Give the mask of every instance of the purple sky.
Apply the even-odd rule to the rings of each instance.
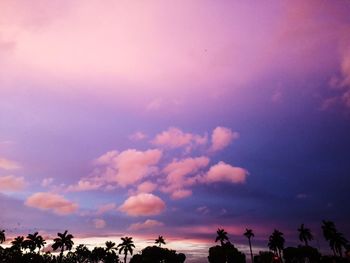
[[[9,236],[39,230],[48,237],[67,228],[78,237],[98,237],[132,235],[137,238],[149,239],[161,234],[170,240],[186,240],[204,251],[201,244],[213,241],[217,227],[225,227],[234,243],[245,245],[246,241],[242,235],[246,227],[252,228],[256,234],[254,246],[266,246],[267,238],[275,227],[286,233],[287,245],[297,245],[296,228],[303,222],[312,229],[317,238],[313,245],[328,250],[320,231],[321,219],[334,220],[340,230],[350,239],[350,213],[346,206],[350,197],[349,186],[350,154],[350,3],[346,1],[168,1],[42,1],[2,0],[0,4],[0,159],[0,228],[6,229]]]

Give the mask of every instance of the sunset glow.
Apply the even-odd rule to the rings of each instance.
[[[186,254],[188,263],[206,262],[209,248],[215,244],[216,229],[224,227],[235,246],[248,254],[249,246],[243,234],[246,228],[254,229],[255,236],[253,246],[256,252],[267,248],[267,239],[275,228],[282,230],[289,245],[298,245],[297,229],[303,222],[312,229],[315,236],[314,246],[330,254],[328,244],[323,240],[320,225],[322,220],[334,220],[345,235],[350,237],[350,210],[344,207],[349,202],[350,136],[350,1],[169,1],[165,0],[137,1],[0,0],[0,230],[5,228],[8,238],[36,231],[51,240],[57,233],[67,229],[76,237],[75,244],[83,243],[94,246],[109,240],[116,242],[123,236],[134,236],[137,251],[152,243],[161,234],[167,239],[169,247]]]

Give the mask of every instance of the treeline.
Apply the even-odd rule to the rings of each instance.
[[[343,263],[350,262],[350,245],[348,241],[341,232],[339,232],[334,223],[335,222],[323,220],[321,226],[324,238],[328,242],[333,254],[332,256],[322,255],[318,249],[310,246],[310,242],[314,239],[313,235],[310,229],[303,224],[297,229],[298,237],[301,243],[298,247],[285,247],[285,241],[284,234],[276,228],[269,237],[267,244],[269,251],[260,251],[254,256],[252,249],[252,240],[254,237],[253,229],[247,229],[243,235],[247,238],[250,251],[251,262],[258,263]],[[209,263],[245,263],[246,261],[245,254],[239,251],[230,241],[228,237],[228,233],[223,229],[218,229],[217,232],[216,242],[220,242],[220,245],[214,246],[209,249],[209,254],[208,259]]]
[[[133,255],[135,245],[131,237],[122,237],[121,241],[118,245],[111,241],[105,242],[105,247],[96,247],[91,250],[86,246],[81,244],[75,247],[73,252],[73,235],[66,231],[63,233],[58,233],[51,246],[45,247],[46,243],[43,237],[36,232],[25,236],[18,236],[11,241],[11,246],[6,248],[0,247],[0,263],[118,263],[127,262],[129,254],[131,256],[130,263],[185,263],[186,256],[173,250],[161,246],[166,244],[164,237],[160,235],[155,241],[155,245],[144,248],[137,254]],[[303,224],[297,229],[298,237],[302,244],[297,247],[285,247],[285,241],[284,234],[276,228],[269,237],[267,244],[269,251],[261,251],[253,254],[252,245],[254,241],[254,233],[252,229],[248,229],[242,234],[247,238],[250,251],[251,262],[258,263],[339,263],[350,262],[350,246],[348,241],[341,232],[340,233],[332,221],[322,221],[322,229],[324,238],[328,242],[333,254],[332,256],[324,256],[315,248],[309,245],[313,239],[313,235],[310,229]],[[208,263],[246,263],[246,255],[237,249],[230,241],[227,232],[223,229],[218,229],[215,241],[221,244],[209,248]],[[5,230],[0,230],[0,245],[6,240],[5,234]],[[56,252],[47,251],[47,247]]]

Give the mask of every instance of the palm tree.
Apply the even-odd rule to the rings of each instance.
[[[24,240],[24,236],[17,236],[11,243],[13,248],[16,250],[18,250],[18,251],[22,249]]]
[[[59,262],[62,262],[63,252],[65,248],[69,250],[71,250],[73,246],[74,242],[71,240],[74,238],[73,235],[69,234],[66,233],[68,233],[67,229],[64,233],[57,233],[58,236],[59,237],[54,239],[54,243],[52,246],[53,250],[58,250],[56,249],[61,248],[60,258]]]
[[[215,240],[215,242],[221,241],[220,242],[222,247],[224,245],[224,241],[226,240],[228,241],[229,239],[227,235],[229,234],[223,229],[218,228],[217,232],[217,236]]]
[[[343,246],[345,249],[348,243],[347,239],[343,236],[343,234],[337,231],[338,232],[335,232],[331,240],[330,241],[332,247],[336,253],[338,253],[339,256],[342,257],[342,250]]]
[[[246,231],[243,235],[246,237],[247,237],[249,243],[251,258],[251,262],[253,263],[254,261],[252,250],[251,242],[251,238],[254,237],[254,234],[252,229],[246,229]]]
[[[5,234],[5,230],[0,230],[0,243],[1,245],[4,241],[5,243],[6,238]]]
[[[300,228],[298,228],[299,234],[299,239],[300,241],[305,243],[305,246],[308,246],[308,241],[309,241],[313,240],[313,236],[310,229],[309,228],[305,228],[304,225],[305,224],[301,224]]]
[[[115,245],[117,244],[111,241],[107,241],[105,242],[106,248],[106,252],[108,252],[112,251],[116,249]]]
[[[281,253],[284,247],[285,240],[283,236],[283,233],[276,229],[274,231],[269,238],[268,246],[270,250],[274,251],[275,255],[277,255],[282,261],[282,258]]]
[[[164,240],[163,236],[159,236],[155,241],[155,244],[157,244],[159,245],[160,248],[162,243],[163,244],[165,245],[166,243],[165,242],[165,238]]]
[[[323,224],[322,226],[323,234],[325,238],[329,243],[331,249],[332,249],[334,256],[338,255],[342,257],[342,247],[346,247],[346,246],[348,242],[346,238],[344,237],[342,233],[338,232],[334,223],[335,222],[323,220],[322,222]]]
[[[134,242],[132,241],[132,237],[121,237],[122,243],[118,244],[117,248],[119,248],[120,246],[119,253],[120,255],[123,252],[125,256],[124,259],[124,263],[126,263],[127,258],[127,254],[130,252],[131,256],[133,253],[133,248],[135,248]]]
[[[28,234],[27,239],[23,241],[23,245],[26,249],[27,248],[32,252],[34,252],[37,247],[39,249],[38,253],[40,253],[41,246],[42,247],[44,247],[45,243],[46,243],[42,236],[37,234],[39,233],[37,232],[36,232],[32,234]]]

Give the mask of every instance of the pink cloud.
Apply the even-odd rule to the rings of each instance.
[[[147,181],[145,182],[144,182],[139,185],[138,184],[137,191],[139,193],[150,193],[154,191],[157,187],[157,184],[152,183],[152,182]]]
[[[176,200],[177,199],[182,199],[188,197],[192,195],[192,190],[186,189],[175,189],[170,192],[171,196],[171,198]]]
[[[199,157],[195,158],[188,158],[181,160],[175,160],[166,166],[163,170],[164,173],[167,174],[167,182],[170,184],[183,184],[184,179],[187,175],[192,174],[197,172],[201,169],[206,167],[209,163],[209,158],[205,157]]]
[[[170,193],[173,199],[178,199],[187,197],[191,195],[192,191],[183,188],[193,185],[196,181],[198,176],[197,173],[202,169],[208,166],[209,162],[209,158],[205,157],[198,157],[196,158],[188,158],[180,160],[175,160],[166,166],[163,171],[166,175],[165,185],[161,188],[163,192]]]
[[[241,183],[244,183],[248,174],[248,171],[242,168],[232,166],[223,162],[219,162],[218,164],[211,166],[208,172],[201,178],[202,182],[208,183],[219,182]]]
[[[106,204],[99,206],[97,210],[97,214],[100,215],[110,211],[115,211],[113,210],[117,211],[117,205],[114,203],[110,203]]]
[[[0,191],[8,191],[12,192],[21,191],[25,186],[26,185],[23,177],[17,177],[10,175],[6,176],[0,176]]]
[[[45,192],[39,192],[34,194],[27,198],[26,202],[25,200],[25,205],[43,210],[51,211],[59,215],[65,215],[70,214],[76,212],[78,208],[78,204],[77,204],[66,199],[61,195]]]
[[[94,218],[93,223],[96,229],[100,229],[105,228],[106,224],[107,225],[105,220],[101,219],[97,218],[99,219],[95,219]]]
[[[84,178],[80,180],[79,180],[77,184],[68,186],[67,189],[68,192],[74,192],[87,191],[96,190],[100,188],[104,184],[95,178]]]
[[[47,187],[51,185],[54,180],[54,178],[50,177],[48,178],[44,178],[41,183],[42,188],[43,187]]]
[[[2,158],[0,158],[0,169],[9,170],[16,170],[21,168],[21,166],[16,162],[8,159]]]
[[[138,131],[134,133],[130,135],[129,134],[129,139],[133,141],[138,141],[143,140],[147,138],[147,135],[144,133],[140,131]]]
[[[157,227],[157,228],[162,226],[165,224],[161,222],[156,220],[148,219],[143,222],[142,222],[131,224],[129,228],[127,229],[136,231],[140,230],[153,228]]]
[[[232,132],[231,129],[219,126],[214,129],[211,138],[212,142],[211,149],[213,151],[217,151],[221,150],[225,148],[235,139],[239,138],[239,133],[235,132]]]
[[[186,133],[179,129],[174,127],[171,127],[167,130],[162,132],[156,135],[152,142],[154,145],[163,147],[172,148],[178,148],[187,146],[204,145],[207,141],[206,135],[202,136],[190,133]]]
[[[159,198],[159,197],[149,193],[140,193],[140,194],[133,196],[129,197],[119,208],[121,211],[131,216],[138,216],[157,215],[161,213],[165,208],[165,204],[164,201]]]
[[[158,167],[156,166],[162,157],[162,150],[154,149],[144,151],[140,151],[133,149],[130,149],[120,152],[115,151],[110,151],[101,156],[94,161],[95,168],[90,176],[80,179],[77,184],[68,186],[67,191],[84,191],[95,190],[103,188],[106,190],[114,190],[117,186],[126,187],[137,183],[148,176],[154,174],[158,171]]]
[[[96,160],[100,164],[104,164],[104,172],[98,176],[104,181],[109,183],[113,183],[123,187],[136,183],[147,176],[157,171],[157,167],[155,166],[160,160],[162,156],[162,151],[155,149],[143,151],[133,150],[135,149],[129,149],[118,154],[114,151],[112,155],[110,151]]]

